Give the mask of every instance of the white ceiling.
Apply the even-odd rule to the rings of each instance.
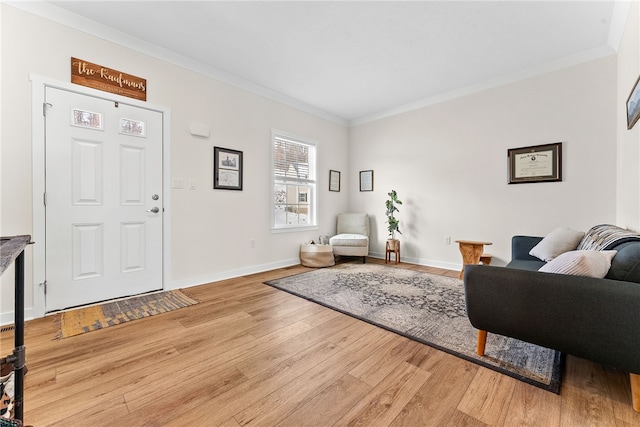
[[[357,123],[495,84],[614,53],[617,49],[628,11],[628,3],[609,1],[321,1],[314,2],[178,1],[55,1],[51,4],[110,28],[79,19],[75,22],[86,31],[110,38],[156,56],[164,56],[204,73],[347,124]]]

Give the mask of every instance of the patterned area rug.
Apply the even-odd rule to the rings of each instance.
[[[267,282],[266,284],[328,307],[473,362],[552,392],[559,393],[563,357],[559,352],[514,339],[489,333],[484,358],[476,354],[477,330],[469,323],[466,313],[463,285],[461,280],[422,272],[373,264],[355,264],[345,263],[334,267],[321,269]]]
[[[56,338],[60,339],[123,323],[134,320],[159,314],[199,303],[178,290],[171,291],[149,294],[82,308],[66,311],[61,314],[60,323],[60,330]]]

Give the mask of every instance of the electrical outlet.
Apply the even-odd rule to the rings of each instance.
[[[451,243],[451,236],[445,236],[444,241],[445,245],[450,245]]]
[[[255,241],[256,240],[252,239],[250,241],[250,248],[255,248]]]

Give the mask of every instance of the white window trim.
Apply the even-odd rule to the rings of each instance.
[[[319,144],[317,141],[295,135],[275,129],[271,129],[270,145],[271,157],[270,179],[271,193],[271,200],[270,204],[271,214],[271,233],[283,233],[316,230],[318,229],[317,216],[317,206],[318,178],[317,163]],[[312,213],[310,214],[311,222],[306,225],[297,224],[292,226],[282,225],[276,226],[275,221],[275,188],[274,183],[275,170],[274,145],[276,136],[278,137],[309,145],[314,146],[314,171],[315,179],[309,181],[313,183],[313,186],[308,197]]]

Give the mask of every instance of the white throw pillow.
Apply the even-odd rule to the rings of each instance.
[[[611,266],[611,261],[618,251],[612,250],[605,251],[585,250],[579,250],[566,252],[560,255],[553,260],[541,267],[538,271],[553,273],[604,278],[607,274]]]
[[[532,248],[529,254],[542,260],[548,262],[552,260],[560,254],[570,251],[575,250],[582,239],[585,233],[581,231],[577,231],[566,227],[561,227],[555,229],[540,241],[536,246]]]

